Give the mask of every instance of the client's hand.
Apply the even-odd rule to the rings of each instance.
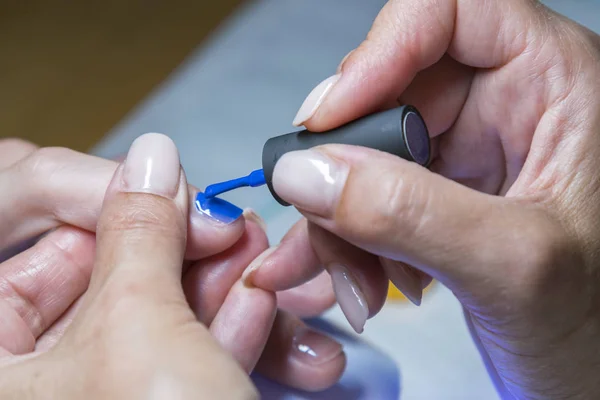
[[[0,328],[0,363],[11,363],[22,358],[15,355],[33,356],[51,349],[78,313],[78,298],[87,290],[94,257],[94,233],[106,188],[117,166],[114,162],[58,148],[36,149],[33,145],[15,140],[2,140],[0,144],[0,194],[0,259],[6,259],[0,266],[0,317],[4,321]],[[260,220],[251,212],[244,213],[245,218],[215,220],[197,212],[194,207],[187,207],[187,197],[185,210],[188,214],[187,242],[182,283],[189,303],[199,320],[209,327],[218,343],[231,352],[246,371],[251,371],[260,355],[272,322],[275,304],[274,298],[266,292],[250,289],[239,283],[243,271],[268,245]],[[321,389],[334,383],[343,370],[344,357],[339,345],[321,334],[308,330],[296,316],[278,311],[274,328],[257,371],[278,381],[309,390]],[[334,303],[327,277],[321,276],[308,285],[278,294],[280,306],[303,316],[308,308],[321,311]],[[43,239],[27,250],[20,252],[14,247],[23,241],[49,231]],[[189,186],[190,199],[197,191]],[[307,346],[316,352],[301,352]],[[293,304],[306,304],[301,309]],[[189,188],[184,184],[186,196]]]
[[[125,164],[118,168],[108,190],[98,225],[95,266],[89,288],[70,327],[52,350],[37,356],[9,357],[10,363],[3,368],[0,386],[3,397],[24,398],[54,398],[77,399],[90,396],[96,398],[256,398],[255,390],[241,367],[218,345],[206,327],[199,323],[187,303],[181,284],[181,276],[187,237],[188,189],[174,144],[162,135],[146,135],[133,144]],[[275,310],[275,295],[263,290],[235,285],[224,305],[223,310],[231,309],[234,297],[254,295],[254,303],[265,312],[252,316],[260,319],[263,325],[269,326],[273,319]],[[59,246],[69,246],[65,237],[87,234],[63,228]],[[252,340],[265,343],[269,327],[258,330]],[[212,325],[223,325],[223,318],[218,315]],[[44,317],[38,314],[38,322],[44,321]],[[261,344],[253,347],[260,352]]]

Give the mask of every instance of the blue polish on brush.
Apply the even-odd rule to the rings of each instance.
[[[226,192],[243,187],[258,187],[266,184],[266,181],[264,173],[262,169],[258,169],[246,176],[210,185],[206,188],[204,193],[207,198],[211,198]]]
[[[243,215],[243,210],[231,203],[217,197],[217,195],[242,187],[258,187],[266,184],[265,176],[261,168],[243,177],[211,185],[206,188],[204,193],[199,192],[196,197],[195,203],[198,211],[221,222],[228,224],[233,222]]]

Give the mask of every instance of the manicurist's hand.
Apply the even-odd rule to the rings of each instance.
[[[598,342],[600,338],[600,123],[600,42],[598,36],[532,0],[481,1],[389,0],[376,20],[367,39],[343,61],[337,74],[320,84],[302,105],[295,122],[315,131],[327,130],[372,112],[403,103],[418,107],[427,121],[435,150],[431,171],[387,154],[363,148],[333,145],[284,155],[275,167],[273,185],[279,196],[299,209],[307,218],[297,224],[274,252],[252,274],[252,283],[270,290],[281,290],[315,276],[322,263],[331,274],[340,305],[354,328],[360,332],[367,319],[377,313],[384,302],[387,278],[419,305],[423,288],[433,277],[449,287],[465,307],[467,321],[502,395],[522,399],[588,399],[600,397]]]
[[[107,187],[117,167],[117,163],[59,148],[38,149],[29,143],[16,140],[1,140],[0,145],[0,254],[0,317],[3,321],[0,328],[0,365],[20,364],[25,359],[35,359],[65,342],[72,323],[88,312],[82,304],[83,298],[96,298],[93,284],[88,288],[96,253],[95,232]],[[199,212],[190,201],[198,191],[184,182],[178,190],[185,194],[185,201],[158,201],[156,196],[148,194],[133,196],[138,202],[122,209],[123,214],[108,218],[130,234],[167,235],[166,229],[183,229],[185,234],[174,236],[185,249],[184,260],[178,265],[179,281],[192,314],[212,335],[215,341],[233,357],[245,372],[258,371],[277,381],[307,390],[322,389],[334,383],[343,371],[345,360],[340,344],[306,327],[298,318],[328,308],[332,300],[328,277],[324,274],[301,287],[275,294],[242,284],[242,274],[269,245],[260,220],[252,211],[207,215]],[[147,135],[136,141],[133,148],[147,147],[148,140],[156,141],[165,154],[148,154],[145,163],[159,177],[175,167],[165,165],[165,156],[174,149],[172,142],[162,135]],[[45,236],[24,251],[20,244],[45,232]],[[183,222],[173,217],[173,211],[163,210],[169,204],[183,214]],[[19,381],[5,394],[18,396]],[[135,250],[135,254],[154,254],[154,245],[149,245],[148,251]],[[176,150],[170,159],[179,172],[179,162]],[[129,249],[127,234],[118,248]],[[115,321],[109,329],[122,330]],[[146,272],[140,269],[138,277],[143,278]],[[110,194],[109,199],[126,196]],[[105,317],[97,314],[98,324]],[[130,290],[124,288],[123,298]],[[301,302],[305,307],[293,306]]]

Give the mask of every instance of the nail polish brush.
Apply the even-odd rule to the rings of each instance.
[[[309,149],[319,145],[332,144],[343,144],[361,146],[383,151],[427,167],[431,156],[430,138],[425,122],[417,109],[412,106],[406,105],[400,107],[369,115],[330,131],[314,133],[307,130],[298,131],[270,138],[264,145],[262,155],[262,169],[257,169],[246,176],[206,186],[204,197],[209,199],[229,191],[243,187],[258,187],[266,184],[272,195],[282,206],[290,206],[276,194],[272,184],[272,177],[274,168],[278,160],[286,153],[292,151]]]

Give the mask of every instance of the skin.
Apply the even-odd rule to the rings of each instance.
[[[301,221],[280,246],[246,281],[269,291],[290,289],[320,274],[323,264],[342,259],[357,277],[372,316],[383,303],[386,276],[404,290],[422,287],[432,276],[451,288],[465,307],[467,322],[501,394],[506,398],[535,399],[558,398],[582,399],[597,398],[600,390],[595,369],[600,362],[596,347],[599,327],[597,270],[600,241],[597,171],[599,118],[599,40],[596,35],[529,0],[463,1],[406,0],[389,2],[378,17],[367,40],[345,59],[340,68],[342,76],[316,112],[304,124],[313,131],[324,130],[397,103],[413,103],[424,113],[437,150],[432,172],[381,153],[351,147],[329,146],[317,150],[348,169],[342,190],[331,207],[316,213],[301,209],[308,221]],[[3,383],[18,393],[23,371],[53,373],[39,362],[59,354],[54,350],[29,363],[22,360],[5,371]],[[241,395],[253,396],[238,371],[224,360],[223,369],[239,379]],[[85,314],[90,321],[113,307],[89,307]],[[362,251],[366,264],[352,263],[345,255]],[[76,350],[83,357],[98,357],[98,352]],[[279,272],[294,265],[293,277]],[[368,201],[376,206],[365,207],[364,191],[370,193]],[[205,337],[192,322],[195,338]],[[180,321],[191,321],[187,310]],[[144,359],[141,354],[132,354],[131,359]],[[109,325],[117,333],[123,326]],[[62,381],[40,379],[42,383]],[[169,336],[178,336],[177,328]]]
[[[185,176],[179,171],[179,184],[173,197],[130,191],[124,181],[123,168],[119,168],[109,188],[98,223],[95,265],[89,287],[69,328],[58,343],[48,351],[23,357],[14,357],[3,368],[1,387],[6,398],[112,398],[161,398],[167,395],[179,398],[208,397],[257,398],[257,394],[244,371],[210,334],[210,330],[199,322],[188,306],[180,282],[186,245],[188,196]],[[265,318],[273,320],[275,308],[274,294],[258,289],[247,289],[259,295],[262,301],[271,303],[271,313]],[[156,216],[161,215],[171,223],[156,224]],[[211,362],[197,363],[198,358]],[[60,379],[67,375],[70,380]]]
[[[310,365],[299,361],[292,348],[295,332],[304,325],[298,316],[313,316],[330,307],[334,299],[326,273],[299,288],[278,293],[250,287],[241,282],[242,272],[269,246],[261,220],[251,212],[245,212],[244,217],[228,226],[204,217],[187,206],[197,189],[185,183],[182,204],[166,204],[142,198],[132,202],[118,194],[109,194],[107,198],[123,203],[120,207],[131,212],[121,228],[126,231],[137,222],[136,207],[143,205],[159,219],[155,225],[176,231],[171,235],[179,239],[165,249],[154,246],[152,237],[166,234],[148,225],[148,242],[136,254],[147,254],[143,261],[149,262],[164,251],[173,253],[169,263],[179,282],[170,289],[179,294],[161,298],[162,289],[151,295],[160,281],[142,279],[146,270],[117,276],[123,279],[108,299],[93,291],[95,268],[106,268],[99,258],[113,249],[122,248],[126,237],[108,239],[109,244],[96,243],[96,228],[104,226],[101,221],[114,219],[115,205],[102,204],[118,163],[60,148],[39,148],[29,143],[14,139],[2,139],[0,143],[0,186],[4,195],[0,207],[0,295],[0,369],[8,378],[0,384],[2,397],[24,398],[32,372],[52,376],[54,367],[43,367],[48,360],[58,364],[65,378],[84,365],[90,375],[111,372],[94,367],[93,361],[105,347],[91,346],[85,350],[76,348],[77,339],[70,332],[77,328],[84,335],[95,335],[93,326],[104,325],[101,335],[112,356],[122,358],[118,352],[128,353],[127,346],[137,347],[139,352],[128,356],[129,368],[137,368],[148,361],[139,351],[152,351],[168,342],[178,341],[181,333],[174,318],[164,319],[163,311],[150,311],[151,306],[163,302],[176,302],[175,314],[181,316],[183,325],[193,325],[197,341],[209,343],[207,353],[195,359],[232,359],[236,368],[228,360],[222,374],[240,377],[234,369],[239,368],[247,374],[255,370],[277,381],[306,390],[320,390],[335,383],[345,368],[344,352],[319,365]],[[123,312],[118,318],[104,317],[120,296],[148,309],[148,315],[135,319]],[[35,386],[31,396],[52,397],[55,389],[59,398],[79,397],[62,391],[68,381],[57,377]],[[160,330],[160,336],[139,344],[139,335],[128,334],[136,324],[149,331]],[[15,249],[15,245],[46,232],[43,237],[26,250]],[[63,362],[80,351],[80,364]],[[241,393],[252,393],[243,378]],[[161,326],[150,326],[153,317],[164,322]],[[117,381],[114,386],[104,389],[119,391]],[[146,294],[137,297],[135,287]],[[103,276],[95,279],[104,282],[110,278]],[[332,346],[340,346],[321,335]],[[279,328],[270,333],[273,324]],[[176,250],[185,248],[184,255]],[[268,354],[280,354],[276,359]],[[111,331],[124,333],[112,335]],[[121,262],[112,260],[111,265]]]
[[[339,69],[342,75],[304,126],[314,131],[327,130],[374,111],[402,104],[413,104],[423,112],[436,150],[430,170],[374,150],[345,146],[327,146],[314,150],[344,171],[336,195],[325,209],[321,198],[305,199],[299,210],[305,215],[276,252],[252,275],[253,284],[268,289],[283,290],[309,279],[330,263],[345,261],[366,299],[371,317],[380,309],[385,295],[383,283],[387,277],[417,300],[432,276],[451,289],[464,306],[467,323],[501,395],[505,398],[532,399],[587,399],[600,397],[598,340],[600,336],[600,258],[600,202],[598,170],[600,163],[600,40],[597,35],[535,2],[522,0],[392,0],[382,9],[365,41],[345,59]],[[347,253],[359,251],[368,264],[348,261]],[[303,265],[294,264],[293,276],[284,272],[291,259],[303,260]],[[280,196],[294,205],[297,199],[277,190]],[[274,172],[284,178],[289,174],[278,165]]]

